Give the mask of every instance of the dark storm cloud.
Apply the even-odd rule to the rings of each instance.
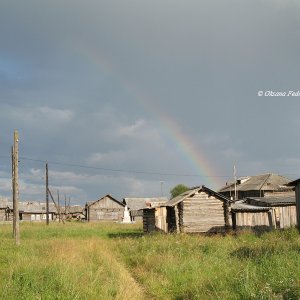
[[[299,166],[298,141],[292,137],[298,133],[300,97],[258,97],[258,91],[279,91],[300,90],[299,70],[300,36],[299,5],[297,1],[90,1],[66,1],[2,1],[0,5],[0,106],[2,154],[9,154],[13,129],[19,128],[22,154],[27,157],[115,169],[151,171],[165,173],[190,174],[195,170],[176,146],[176,141],[163,130],[167,125],[162,118],[163,114],[173,119],[185,134],[204,155],[205,159],[215,163],[217,176],[231,176],[232,166],[236,162],[240,175],[254,174],[269,171],[295,174]],[[53,178],[55,187],[65,188],[79,199],[92,198],[109,192],[120,197],[130,194],[152,195],[160,192],[160,181],[164,181],[165,194],[177,181],[192,185],[206,183],[208,178],[194,177],[188,178],[85,170],[56,165],[52,170],[60,180]],[[33,169],[42,172],[44,166],[27,160],[23,166],[23,179],[29,193],[26,197],[38,197],[38,184],[30,175]],[[9,175],[9,161],[2,158],[1,163],[5,172]],[[3,176],[3,185],[7,187],[7,176]],[[8,194],[7,188],[3,188],[3,193]]]

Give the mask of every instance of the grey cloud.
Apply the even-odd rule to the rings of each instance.
[[[4,1],[0,5],[0,81],[1,155],[9,157],[13,131],[16,127],[20,132],[20,148],[22,155],[30,158],[115,169],[150,171],[165,173],[190,174],[194,169],[188,159],[188,153],[183,153],[176,136],[164,118],[171,118],[204,159],[215,162],[217,175],[231,175],[233,162],[237,163],[241,174],[252,174],[273,170],[284,173],[297,173],[297,163],[292,164],[288,159],[298,157],[299,142],[294,138],[298,132],[299,97],[258,97],[256,92],[269,90],[278,91],[299,90],[300,6],[298,1],[184,1],[93,1]],[[92,198],[101,193],[124,195],[160,193],[160,180],[164,181],[165,192],[179,181],[191,186],[209,182],[205,177],[177,177],[140,174],[127,174],[57,165],[50,166],[57,176],[55,187],[63,186],[79,198]],[[42,163],[21,159],[21,168],[24,181],[38,198],[39,182],[32,169],[43,170]],[[11,160],[1,157],[2,169],[9,175]],[[7,187],[3,187],[3,193],[9,193]]]

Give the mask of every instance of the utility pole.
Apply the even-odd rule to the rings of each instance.
[[[68,217],[70,217],[70,213],[71,201],[71,197],[69,196],[68,210]]]
[[[163,185],[164,181],[160,181],[161,187],[161,197],[163,197]]]
[[[49,196],[48,181],[48,163],[46,163],[46,224],[49,225]]]
[[[16,244],[16,245],[20,245],[20,241],[19,220],[19,210],[18,205],[19,197],[18,176],[18,141],[19,143],[18,136],[18,132],[16,129],[14,132],[14,137],[13,156],[12,160],[13,162],[13,166],[12,170],[13,174],[13,231]]]
[[[59,190],[57,190],[57,194],[58,204],[58,208],[59,222],[60,224],[61,220],[60,207],[60,199]]]
[[[15,181],[14,176],[14,146],[12,146],[11,149],[12,166],[12,186],[13,202],[13,206],[14,208],[15,200],[15,188],[14,179]],[[13,216],[13,236],[15,239],[15,221],[16,221],[14,217],[14,213]]]
[[[64,201],[65,207],[65,211],[64,209],[65,215],[65,219],[67,219],[67,202],[66,193],[64,196],[65,203]]]
[[[48,192],[58,212],[58,208],[57,204],[56,204],[54,199],[50,190],[48,188]],[[65,224],[63,219],[62,218],[62,223]]]

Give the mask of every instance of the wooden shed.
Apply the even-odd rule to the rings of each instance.
[[[249,197],[244,200],[235,202],[231,207],[231,212],[233,228],[234,230],[249,228],[255,231],[259,231],[270,230],[278,228],[288,228],[296,225],[296,211],[295,196],[290,195],[285,197]]]
[[[157,231],[166,232],[168,232],[166,218],[166,207],[162,206],[157,206],[159,207],[148,207],[143,209],[143,229],[144,233],[149,233]]]
[[[204,186],[200,186],[192,189],[168,201],[165,205],[161,206],[166,208],[166,223],[164,231],[169,232],[198,233],[224,232],[230,227],[229,208],[230,200],[226,197]],[[154,218],[156,209],[152,209],[150,210],[144,210],[146,219],[144,223],[144,229],[148,232],[158,227],[155,224],[156,219]]]
[[[89,221],[121,221],[123,216],[125,205],[110,195],[107,195],[95,201],[89,202],[86,203],[85,208],[85,212],[86,220]]]

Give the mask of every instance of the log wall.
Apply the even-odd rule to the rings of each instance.
[[[225,224],[224,203],[220,200],[202,191],[202,192],[196,194],[191,197],[184,199],[178,207],[179,211],[179,221],[180,231],[185,233],[204,232],[216,232],[225,231]]]
[[[98,201],[88,206],[87,211],[87,217],[88,221],[121,221],[123,216],[124,211],[124,207],[120,204],[119,204],[108,197],[101,199],[101,201]]]

